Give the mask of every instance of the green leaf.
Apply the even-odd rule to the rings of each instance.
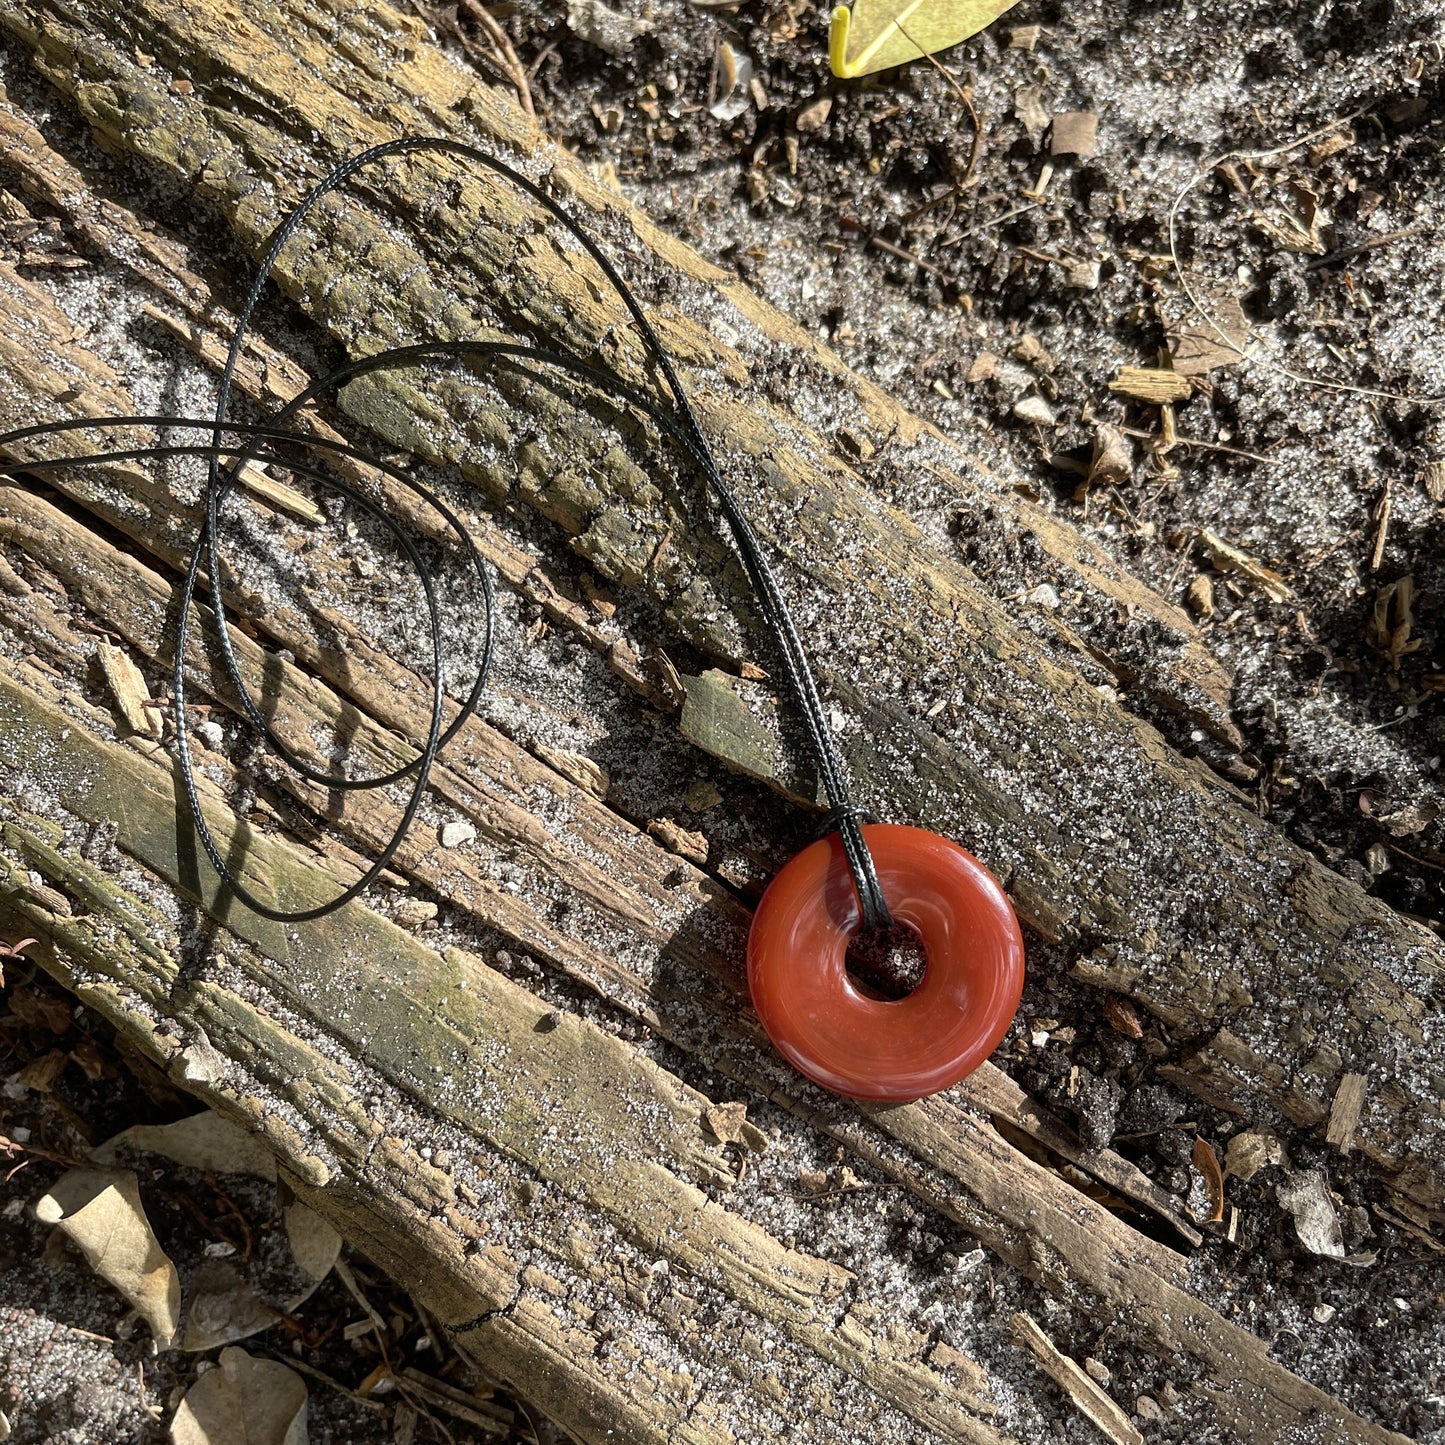
[[[1018,0],[857,0],[851,11],[841,4],[831,12],[830,63],[835,76],[851,78],[894,67],[950,47],[983,30]]]

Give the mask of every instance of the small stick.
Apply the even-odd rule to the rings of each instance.
[[[1370,565],[1370,572],[1378,572],[1382,563],[1388,535],[1392,509],[1392,496],[1390,480],[1386,478],[1383,494],[1377,510],[1377,530]]]

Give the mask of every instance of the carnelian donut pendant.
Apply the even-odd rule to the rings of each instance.
[[[1019,1005],[1024,977],[1024,945],[1015,914],[1000,885],[975,857],[949,840],[925,830],[897,825],[870,825],[862,829],[894,920],[915,930],[926,955],[926,968],[919,986],[899,1001],[870,997],[848,976],[845,961],[849,937],[861,925],[861,910],[840,838],[834,833],[795,856],[770,883],[755,913],[747,948],[749,988],[756,1012],[775,1046],[801,1073],[832,1091],[864,1100],[909,1102],[952,1086],[986,1059],[1005,1035]]]

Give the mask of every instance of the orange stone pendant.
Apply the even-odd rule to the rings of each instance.
[[[927,962],[919,987],[898,1001],[871,997],[849,977],[845,961],[849,937],[861,925],[861,910],[840,838],[833,833],[794,857],[771,882],[756,910],[747,948],[749,987],[756,1012],[775,1046],[801,1073],[834,1092],[861,1099],[888,1102],[912,1101],[952,1086],[983,1062],[1003,1038],[1018,1008],[1024,977],[1024,949],[1017,919],[1000,885],[973,855],[938,834],[907,826],[869,825],[862,828],[892,917],[918,934]]]

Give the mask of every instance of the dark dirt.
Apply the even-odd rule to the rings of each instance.
[[[1172,716],[1153,717],[1175,745],[1218,762],[1276,824],[1335,868],[1436,929],[1445,921],[1445,634],[1445,510],[1426,484],[1445,456],[1445,253],[1442,248],[1445,22],[1429,0],[1224,3],[1210,10],[1098,0],[1068,8],[1024,0],[989,32],[941,57],[953,79],[922,63],[861,82],[834,81],[825,64],[826,11],[804,0],[699,8],[669,0],[646,11],[655,27],[615,57],[571,33],[561,5],[526,3],[496,8],[525,67],[541,123],[658,219],[841,351],[851,363],[1095,538],[1163,594],[1192,607],[1212,649],[1235,670],[1234,716],[1247,746],[1228,759]],[[1368,1417],[1424,1441],[1445,1442],[1445,1255],[1380,1212],[1388,1202],[1370,1171],[1306,1136],[1283,1135],[1292,1170],[1325,1169],[1349,1253],[1378,1256],[1355,1266],[1308,1253],[1278,1199],[1281,1166],[1228,1185],[1241,1224],[1235,1242],[1209,1236],[1196,1266],[1200,1295],[1271,1342],[1273,1355]],[[1000,1062],[1025,1086],[1178,1193],[1198,1197],[1193,1134],[1224,1145],[1251,1123],[1201,1108],[1153,1075],[1177,1044],[1146,1020],[1137,1039],[1051,961],[1040,959]],[[58,1152],[189,1106],[146,1093],[98,1041],[108,1073],[93,1081],[75,1064],[43,1100],[13,1081],[42,1045],[72,1049],[92,1025],[73,1020],[52,1040],[16,1006],[6,995],[3,1130]],[[83,1330],[112,1337],[119,1309],[61,1261],[37,1262],[43,1234],[24,1211],[59,1165],[23,1151],[0,1223],[6,1311],[22,1333],[30,1300],[46,1299],[44,1350],[86,1350]],[[156,1436],[153,1417],[190,1367],[131,1341],[89,1354],[99,1383],[14,1437],[84,1442]],[[1160,410],[1109,391],[1122,365],[1154,366],[1182,329],[1208,338],[1171,268],[1170,209],[1180,202],[1176,242],[1192,287],[1222,317],[1235,304],[1257,339],[1253,357],[1199,373],[1173,414],[1173,448]],[[1069,599],[1040,594],[1020,543],[964,516],[949,519],[964,558],[1011,608],[1069,608]],[[1059,1347],[1108,1359],[1120,1400],[1167,1389],[1158,1362],[1060,1325]],[[313,1440],[390,1440],[392,1425],[313,1381]],[[715,118],[719,44],[751,57],[758,86],[734,120]],[[353,1384],[369,1369],[348,1342],[271,1339],[265,1342]],[[1099,115],[1097,154],[1051,156],[1048,117],[1082,110]],[[1284,598],[1213,564],[1202,531],[1235,545],[1284,579]],[[356,1309],[333,1281],[298,1316],[312,1339]],[[1140,1415],[1150,1439],[1205,1439],[1191,1410],[1166,1399],[1161,1419]],[[1087,476],[1109,426],[1118,430],[1115,464]],[[897,1227],[925,1236],[937,1222],[917,1209]],[[396,1345],[414,1350],[423,1330],[402,1320]],[[1034,48],[1009,47],[1015,31],[1038,25]],[[461,32],[474,52],[488,43],[463,14]],[[627,760],[619,754],[614,781],[628,794]],[[1214,156],[1257,153],[1208,170]]]

